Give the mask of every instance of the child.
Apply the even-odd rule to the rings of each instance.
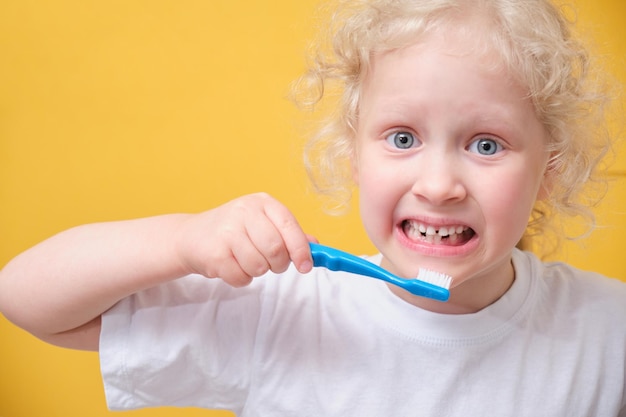
[[[413,278],[421,266],[453,276],[450,301],[443,303],[418,297],[379,281],[313,267],[306,236],[292,213],[267,194],[248,195],[198,215],[181,214],[78,227],[53,237],[12,260],[0,274],[0,309],[10,320],[50,343],[81,349],[99,349],[107,399],[112,410],[167,405],[230,409],[242,416],[475,416],[486,415],[625,416],[626,330],[618,321],[626,315],[626,285],[558,263],[548,264],[514,247],[524,235],[544,232],[549,212],[581,213],[573,202],[606,148],[588,133],[598,96],[587,85],[587,60],[558,11],[545,0],[368,0],[340,8],[334,19],[334,56],[320,55],[303,84],[322,93],[332,79],[343,88],[339,115],[325,126],[311,150],[324,149],[318,165],[326,168],[325,190],[341,191],[347,176],[358,184],[363,225],[381,254],[369,258],[398,275]]]

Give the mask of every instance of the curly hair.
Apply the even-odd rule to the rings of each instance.
[[[563,10],[545,0],[340,0],[330,19],[329,31],[319,41],[308,70],[295,84],[296,102],[312,107],[330,100],[334,109],[325,118],[305,148],[305,164],[317,191],[333,198],[340,208],[349,202],[353,185],[350,163],[354,150],[355,127],[358,115],[362,81],[367,74],[370,60],[375,54],[414,44],[430,33],[463,24],[463,18],[471,13],[482,13],[490,24],[487,29],[488,42],[481,47],[486,51],[495,51],[508,71],[527,89],[539,119],[545,126],[550,138],[547,151],[551,156],[549,161],[550,191],[548,198],[535,204],[524,238],[542,236],[555,222],[550,221],[557,214],[583,218],[590,230],[595,223],[591,208],[601,193],[591,194],[587,188],[599,178],[596,174],[601,160],[610,147],[609,135],[604,126],[604,106],[609,100],[600,77],[591,73],[590,57],[582,43],[573,36],[573,22],[567,19]]]

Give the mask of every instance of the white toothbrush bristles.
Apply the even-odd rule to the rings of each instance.
[[[442,288],[449,289],[452,281],[452,277],[443,273],[438,272],[422,268],[420,268],[416,279]]]

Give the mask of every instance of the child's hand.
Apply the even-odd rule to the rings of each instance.
[[[44,241],[16,257],[0,271],[0,310],[5,317],[44,340],[57,345],[82,349],[98,349],[100,315],[120,300],[134,293],[180,277],[189,273],[197,273],[210,277],[219,277],[234,286],[246,285],[255,277],[269,271],[282,272],[293,262],[301,273],[309,272],[313,266],[308,241],[313,239],[304,234],[296,220],[286,207],[266,194],[256,194],[243,197],[201,214],[172,214],[124,221],[89,224],[66,230]]]
[[[304,233],[295,218],[285,206],[267,194],[259,193],[238,198],[207,212],[191,216],[184,221],[177,242],[178,255],[186,271],[192,273],[198,273],[210,278],[219,277],[234,287],[248,285],[252,279],[269,271],[284,272],[292,261],[299,271],[305,273],[311,271],[312,263],[308,241],[313,239]]]

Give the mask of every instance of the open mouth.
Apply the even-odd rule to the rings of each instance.
[[[474,230],[469,227],[462,225],[452,225],[438,226],[422,223],[412,220],[404,220],[401,225],[404,234],[412,241],[437,245],[460,246],[468,242],[475,234]]]

